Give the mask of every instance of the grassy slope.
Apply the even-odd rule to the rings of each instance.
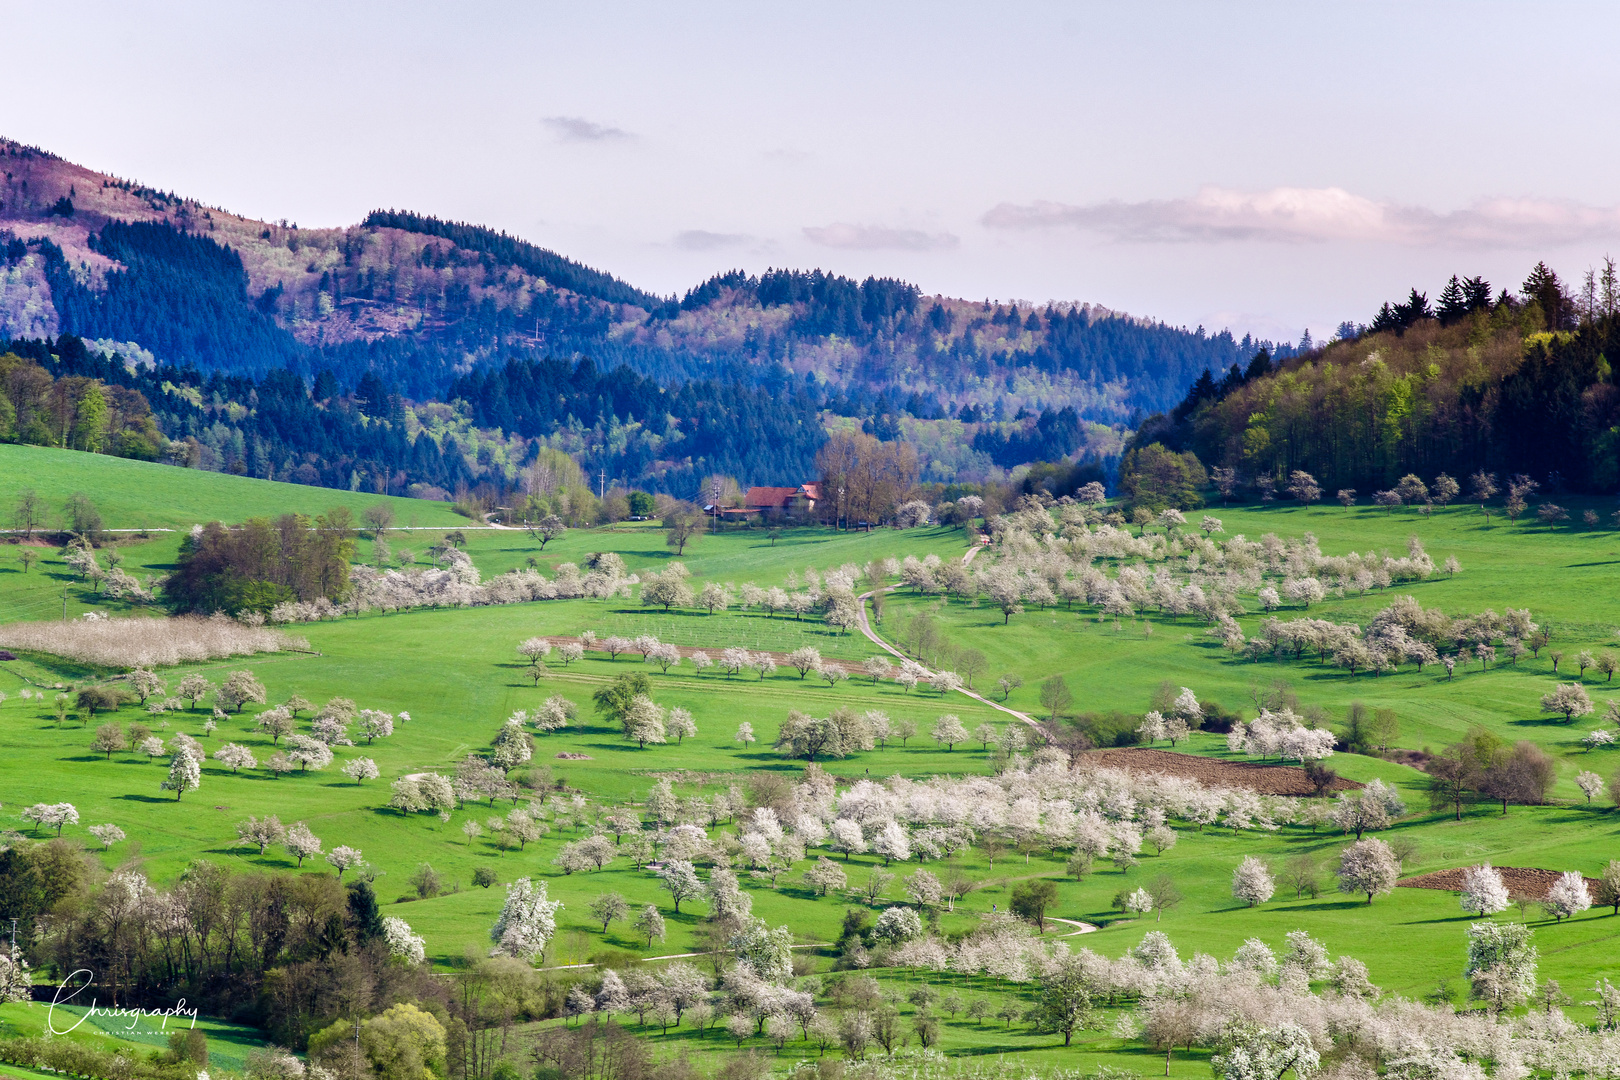
[[[649,615],[625,603],[573,602],[368,617],[305,628],[321,656],[274,658],[247,664],[261,676],[275,701],[297,692],[317,701],[341,693],[366,706],[410,710],[415,718],[390,741],[339,753],[376,757],[385,778],[357,788],[334,771],[279,780],[228,774],[209,764],[202,789],[179,803],[157,791],[162,767],[119,754],[109,763],[87,754],[88,729],[56,726],[15,700],[0,709],[8,796],[1,818],[38,799],[72,798],[87,825],[111,819],[126,827],[132,839],[104,857],[108,867],[135,856],[161,881],[198,856],[269,867],[291,865],[275,850],[263,858],[230,845],[235,821],[260,812],[307,820],[327,844],[354,843],[384,873],[377,885],[385,903],[409,892],[405,879],[425,860],[462,890],[387,909],[408,918],[441,964],[480,944],[500,904],[501,891],[470,888],[472,869],[489,864],[505,882],[520,874],[542,875],[566,903],[555,958],[573,961],[608,946],[646,952],[622,924],[604,934],[584,921],[589,899],[608,888],[664,909],[672,932],[651,953],[685,951],[698,920],[691,910],[674,917],[653,876],[622,863],[595,874],[560,876],[549,862],[564,837],[553,836],[521,853],[463,840],[460,824],[506,811],[507,806],[467,808],[445,825],[427,814],[405,819],[381,808],[391,776],[448,763],[485,743],[507,713],[560,691],[584,704],[601,680],[631,668],[650,671],[660,701],[693,709],[702,734],[685,744],[638,751],[593,725],[540,739],[541,758],[572,786],[612,799],[644,793],[653,770],[680,769],[727,774],[762,768],[795,769],[758,745],[746,751],[730,740],[737,723],[748,719],[767,743],[788,708],[874,707],[927,722],[948,706],[972,726],[995,715],[983,707],[854,682],[832,690],[784,672],[765,682],[680,670],[665,677],[630,661],[586,660],[532,688],[523,680],[510,647],[528,634],[649,629],[687,645],[736,641],[780,649],[805,640],[852,660],[868,653],[859,639],[829,637],[818,625],[750,615]],[[1055,671],[1070,674],[1081,707],[1141,709],[1158,680],[1169,677],[1236,706],[1255,678],[1289,677],[1304,700],[1339,709],[1354,697],[1401,709],[1406,746],[1440,741],[1474,720],[1559,748],[1570,734],[1534,719],[1535,697],[1552,682],[1545,663],[1444,682],[1431,674],[1353,680],[1306,665],[1236,665],[1204,644],[1199,625],[1158,625],[1150,642],[1067,612],[1030,613],[1004,627],[988,611],[951,603],[944,612],[958,640],[989,652],[992,670],[1019,670],[1030,683],[1012,703],[1035,708],[1034,681]],[[1242,910],[1229,899],[1230,871],[1244,854],[1279,860],[1306,850],[1329,860],[1343,838],[1290,827],[1266,836],[1182,830],[1179,846],[1123,875],[1105,865],[1083,882],[1062,879],[1056,914],[1105,924],[1083,943],[1114,956],[1157,925],[1111,915],[1113,894],[1162,872],[1173,874],[1187,898],[1159,924],[1182,948],[1228,955],[1249,935],[1280,946],[1283,932],[1300,927],[1369,963],[1374,980],[1390,990],[1417,994],[1460,969],[1465,921],[1450,894],[1403,889],[1371,906],[1331,893]],[[1229,532],[1315,532],[1326,551],[1400,546],[1417,531],[1437,558],[1456,552],[1466,573],[1411,589],[1424,601],[1457,612],[1525,604],[1559,628],[1560,645],[1601,644],[1620,615],[1601,566],[1618,546],[1610,533],[1499,526],[1486,531],[1460,510],[1422,519],[1337,509],[1220,511]],[[1505,820],[1483,807],[1458,822],[1421,814],[1398,826],[1421,845],[1416,870],[1478,861],[1595,870],[1617,849],[1614,813],[1557,806],[1515,809]],[[961,534],[922,532],[840,536],[805,531],[772,545],[758,533],[702,537],[683,558],[699,579],[775,583],[789,571],[911,551],[961,554]],[[571,533],[539,554],[522,533],[469,533],[469,550],[486,573],[521,564],[533,553],[545,567],[604,548],[623,552],[633,570],[665,565],[670,558],[656,529]],[[1597,911],[1559,926],[1535,919],[1545,974],[1579,988],[1610,967],[1617,922]],[[922,740],[829,765],[850,775],[987,772],[990,762],[976,747],[944,752]],[[812,941],[831,940],[847,901],[807,896],[789,874],[778,891],[754,889],[756,912]],[[976,850],[962,864],[988,884],[941,919],[946,931],[964,930],[1024,875],[1062,876],[1061,860],[1003,857],[991,868]],[[946,1025],[948,1050],[1034,1052],[1051,1039],[959,1019]],[[1418,773],[1373,759],[1341,755],[1334,764],[1347,776],[1392,779],[1419,808]],[[1159,1065],[1092,1034],[1087,1047],[1144,1072]],[[214,736],[264,748],[246,716],[232,719]],[[1365,620],[1381,597],[1323,605]],[[717,1048],[729,1042],[687,1031],[659,1038]],[[1173,1075],[1199,1074],[1206,1067],[1198,1055],[1173,1065]],[[18,592],[21,575],[0,575],[0,604]],[[1218,737],[1198,736],[1193,750],[1224,753]],[[874,860],[856,857],[850,875],[857,882]],[[171,730],[197,730],[201,715],[179,719]],[[590,761],[559,762],[560,751],[588,752]],[[15,686],[15,668],[5,666],[0,689]]]
[[[0,444],[0,507],[8,513],[20,489],[34,488],[54,512],[74,492],[86,492],[101,510],[106,528],[184,527],[214,519],[237,521],[248,517],[295,512],[315,515],[337,505],[347,506],[358,516],[364,508],[384,500],[394,507],[397,525],[451,526],[468,524],[444,503],[265,481],[222,473],[183,469],[160,464],[42,447]]]
[[[0,527],[11,528],[11,512],[20,491],[31,488],[45,501],[50,526],[55,528],[63,503],[75,492],[83,492],[98,506],[106,529],[154,529],[147,537],[121,534],[117,543],[127,571],[145,577],[171,569],[182,533],[196,523],[294,512],[312,515],[345,505],[358,517],[366,507],[385,501],[393,507],[398,526],[461,528],[469,523],[444,503],[310,487],[42,447],[0,444]],[[65,590],[69,617],[95,606],[105,610],[128,610],[124,605],[97,605],[91,590],[74,581],[47,549],[35,549],[42,562],[25,575],[15,544],[0,544],[0,621],[61,617]],[[419,547],[426,548],[440,534],[400,534],[421,537]]]
[[[1408,594],[1454,615],[1524,606],[1554,631],[1553,647],[1567,654],[1556,679],[1546,650],[1511,667],[1503,660],[1484,673],[1477,662],[1449,682],[1439,666],[1418,672],[1408,663],[1395,675],[1354,677],[1315,660],[1253,663],[1230,658],[1196,618],[1162,618],[1154,611],[1121,626],[1098,622],[1094,609],[1030,611],[1004,626],[1000,612],[951,602],[940,609],[952,639],[986,652],[992,671],[1015,670],[1026,680],[1010,704],[1038,713],[1039,679],[1064,674],[1076,695],[1076,710],[1145,710],[1155,687],[1165,678],[1194,688],[1201,697],[1253,713],[1251,688],[1281,678],[1292,683],[1303,704],[1324,704],[1338,717],[1352,700],[1398,710],[1402,724],[1401,746],[1438,748],[1479,723],[1508,740],[1531,739],[1560,758],[1562,780],[1557,795],[1580,798],[1572,777],[1583,767],[1608,775],[1620,761],[1620,751],[1585,753],[1579,737],[1600,723],[1606,697],[1620,697],[1620,683],[1609,684],[1595,670],[1586,672],[1585,683],[1598,708],[1593,715],[1571,724],[1539,712],[1539,698],[1558,682],[1575,678],[1572,661],[1579,650],[1619,649],[1620,595],[1613,587],[1615,567],[1620,565],[1620,536],[1610,530],[1512,525],[1497,517],[1488,529],[1475,508],[1451,508],[1425,520],[1416,513],[1334,508],[1214,511],[1229,534],[1298,536],[1311,531],[1327,554],[1370,549],[1404,553],[1407,536],[1419,536],[1437,562],[1454,553],[1464,566],[1461,574],[1315,605],[1308,612],[1286,607],[1277,614],[1286,619],[1305,615],[1365,625],[1394,595]],[[1238,619],[1247,633],[1254,634],[1265,615],[1257,612]],[[921,603],[908,595],[891,604],[891,611],[914,611]]]

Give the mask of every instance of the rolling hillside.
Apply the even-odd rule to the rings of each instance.
[[[983,421],[1009,419],[1017,410],[1073,407],[1082,418],[1113,422],[1171,404],[1199,371],[1246,360],[1263,343],[1171,327],[1085,304],[1014,306],[926,296],[910,283],[779,270],[756,276],[733,270],[668,300],[507,234],[408,212],[379,210],[352,227],[312,229],[246,218],[203,202],[93,171],[34,148],[0,141],[0,233],[7,260],[0,282],[0,337],[41,338],[66,333],[126,345],[123,354],[257,378],[284,366],[312,378],[324,366],[348,389],[369,370],[417,401],[437,398],[468,358],[588,354],[603,368],[623,364],[663,382],[708,378],[758,382],[781,370],[841,389],[848,415],[935,418],[988,407]]]

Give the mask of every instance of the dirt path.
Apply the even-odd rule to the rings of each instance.
[[[858,626],[863,635],[880,648],[904,661],[911,659],[880,638],[871,627],[867,610],[867,602],[873,593],[869,591],[859,595]],[[996,702],[964,686],[957,688],[959,692],[996,710],[1014,717],[1037,730],[1041,730],[1041,724],[1028,715]],[[970,563],[984,545],[976,544],[965,553],[962,560],[964,567]],[[900,586],[890,586],[882,591],[893,592]]]

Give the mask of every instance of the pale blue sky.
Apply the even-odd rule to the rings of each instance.
[[[1319,336],[1416,284],[1434,293],[1453,270],[1515,285],[1538,256],[1573,278],[1620,245],[1620,142],[1614,135],[1620,12],[1614,5],[1537,3],[1325,4],[602,4],[44,4],[0,2],[8,63],[0,132],[96,167],[249,214],[313,225],[349,224],[377,205],[412,209],[501,227],[659,292],[682,290],[717,270],[785,265],[904,276],[934,294],[1090,301],[1175,322],[1294,337],[1307,325]]]

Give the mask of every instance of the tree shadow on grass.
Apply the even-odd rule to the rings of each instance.
[[[1565,720],[1560,714],[1553,716],[1542,716],[1514,719],[1507,722],[1509,726],[1518,727],[1543,728],[1568,728],[1572,733],[1578,730],[1574,724]]]
[[[1289,907],[1289,911],[1343,911],[1368,907],[1364,900],[1347,899],[1340,901],[1327,901]]]
[[[112,797],[119,799],[149,803],[172,803],[180,801],[170,797],[145,795],[133,793],[128,793]]]

